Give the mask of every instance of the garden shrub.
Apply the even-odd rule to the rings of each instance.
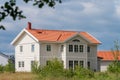
[[[4,66],[0,65],[0,73],[3,73],[4,71]]]
[[[32,73],[39,74],[41,70],[41,68],[37,61],[34,61],[31,66],[32,66]]]
[[[77,65],[74,71],[76,77],[83,78],[90,78],[94,77],[94,72],[88,69],[78,66]]]
[[[15,66],[13,62],[12,62],[9,58],[8,63],[5,67],[4,65],[5,68],[5,71],[10,72],[15,72]]]
[[[120,62],[116,62],[116,61],[112,63],[108,66],[107,70],[110,72],[115,73],[120,73]]]
[[[63,71],[64,71],[62,62],[58,61],[60,60],[54,59],[50,61],[49,62],[49,63],[41,69],[41,75],[46,76],[56,76],[54,77],[62,76],[63,75]]]

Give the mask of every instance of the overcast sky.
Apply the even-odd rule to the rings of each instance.
[[[40,9],[39,9],[36,7],[31,6],[31,4],[27,4],[27,5],[22,2],[19,1],[17,4],[19,4],[21,10],[22,9],[24,11],[24,15],[28,16],[27,17],[27,19],[14,21],[13,22],[11,18],[7,18],[3,21],[0,24],[2,24],[6,26],[6,31],[0,30],[0,51],[4,53],[14,53],[14,47],[11,45],[10,44],[11,42],[17,35],[21,30],[27,27],[27,22],[31,22],[33,28],[46,29],[65,30],[84,31],[88,32],[102,42],[102,44],[97,48],[100,50],[109,50],[113,47],[115,39],[120,41],[120,0],[64,0],[62,4],[57,4],[54,9],[46,6],[44,8]]]

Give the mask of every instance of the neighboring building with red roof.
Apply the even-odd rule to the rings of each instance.
[[[18,35],[12,42],[11,44],[15,46],[15,65],[16,71],[25,71],[30,72],[31,70],[31,65],[33,61],[38,61],[38,63],[42,66],[46,65],[49,60],[54,58],[58,58],[58,59],[63,61],[64,68],[69,69],[69,68],[73,68],[73,70],[76,65],[80,65],[86,68],[91,68],[89,69],[97,71],[99,70],[97,60],[97,48],[99,44],[101,44],[102,43],[90,34],[86,32],[71,31],[57,30],[52,30],[38,29],[34,29],[31,27],[31,23],[28,23],[28,27],[27,28],[22,30]]]
[[[108,66],[110,65],[108,64],[110,64],[115,60],[113,55],[113,51],[98,51],[98,57],[101,57],[102,58],[100,64],[100,71],[106,71]],[[120,55],[118,56],[118,60],[120,60]],[[116,53],[115,51],[114,54]],[[119,54],[120,54],[120,53],[117,53]]]

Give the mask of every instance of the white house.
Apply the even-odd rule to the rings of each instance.
[[[108,66],[114,61],[114,59],[112,51],[98,51],[98,57],[101,57],[102,58],[100,62],[100,71],[102,71],[102,72],[107,70]],[[119,61],[120,59],[120,54],[118,57]]]
[[[102,43],[99,41],[94,37],[90,34],[86,32],[71,31],[57,30],[52,30],[38,29],[34,29],[31,27],[31,23],[29,22],[27,28],[22,30],[18,35],[11,43],[11,44],[15,46],[15,65],[16,71],[23,71],[30,72],[31,70],[31,65],[33,61],[38,61],[40,65],[44,66],[45,65],[46,65],[49,60],[54,58],[58,58],[58,59],[63,61],[64,68],[69,69],[69,68],[73,68],[73,70],[76,65],[80,65],[86,68],[90,68],[92,70],[99,70],[97,60],[97,46]]]
[[[0,65],[5,66],[7,63],[8,65],[9,56],[6,55],[1,52],[0,53]]]

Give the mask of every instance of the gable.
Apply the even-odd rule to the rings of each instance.
[[[80,42],[82,44],[86,44],[87,43],[88,45],[89,42],[79,35],[77,35],[73,37],[67,41],[65,41],[69,43],[76,42]]]
[[[36,42],[33,38],[26,33],[24,33],[19,39],[16,44],[21,44],[32,43]]]
[[[24,29],[24,30],[21,31],[17,36],[11,43],[13,45],[21,44],[28,43],[33,43],[38,41],[36,38]]]

